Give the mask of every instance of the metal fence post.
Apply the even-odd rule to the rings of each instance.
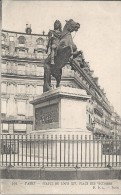
[[[68,135],[68,168],[70,165],[70,135]]]
[[[42,166],[44,169],[44,148],[45,136],[43,134],[42,145],[43,143],[42,149],[43,147],[43,161]]]

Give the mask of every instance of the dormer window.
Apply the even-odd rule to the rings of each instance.
[[[14,37],[12,36],[9,37],[10,42],[13,42],[14,41]]]
[[[6,38],[5,34],[2,33],[2,44],[5,44],[5,40]]]
[[[19,44],[25,44],[26,39],[25,38],[24,36],[19,36],[18,39]]]
[[[36,42],[37,42],[37,47],[38,49],[42,49],[42,50],[45,48],[44,43],[44,39],[42,38],[38,38]]]
[[[38,38],[36,42],[37,42],[37,45],[44,45],[44,39],[42,38]]]
[[[28,48],[26,46],[26,38],[23,36],[19,36],[18,38],[18,42],[16,48],[15,46],[15,50],[17,54],[17,56],[19,56],[21,58],[25,58],[28,51]]]

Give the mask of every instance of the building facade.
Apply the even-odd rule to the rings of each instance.
[[[113,135],[114,135],[115,139],[117,137],[120,137],[121,139],[121,118],[114,110],[113,108],[111,120],[112,128],[111,130]]]
[[[2,133],[28,133],[33,130],[33,106],[29,102],[39,95],[43,93],[43,84],[44,72],[43,63],[45,58],[47,57],[46,50],[48,39],[47,35],[43,34],[32,34],[32,30],[30,26],[26,26],[25,33],[15,32],[10,31],[2,30],[2,54],[1,73],[2,77],[1,82],[1,125]],[[112,110],[109,102],[104,91],[98,84],[98,78],[94,76],[94,72],[90,68],[89,63],[85,62],[84,68],[81,68],[81,56],[75,62],[75,67],[76,71],[72,70],[68,63],[63,69],[61,85],[77,88],[84,89],[86,90],[88,95],[91,95],[91,99],[87,102],[87,129],[96,133],[101,134],[105,134],[109,135],[111,133],[112,123]],[[52,79],[52,85],[55,89],[55,81],[56,80]]]

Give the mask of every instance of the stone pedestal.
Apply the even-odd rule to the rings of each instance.
[[[78,134],[89,135],[90,133],[86,128],[86,108],[87,100],[91,97],[89,96],[88,96],[85,90],[61,86],[61,87],[52,90],[44,93],[40,96],[39,96],[34,100],[29,103],[33,104],[34,110],[34,132],[38,133],[47,134],[53,134],[51,135],[58,134],[62,135]]]

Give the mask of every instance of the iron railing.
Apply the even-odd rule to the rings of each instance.
[[[11,135],[5,134],[1,136],[1,165],[4,167],[12,166],[19,167],[78,167],[76,168],[84,167],[121,167],[121,138],[115,138],[117,139],[111,138],[101,137],[95,138],[91,136],[86,136],[78,135],[79,136],[72,135],[68,136],[64,135],[62,136],[56,135],[52,136],[46,135]]]

